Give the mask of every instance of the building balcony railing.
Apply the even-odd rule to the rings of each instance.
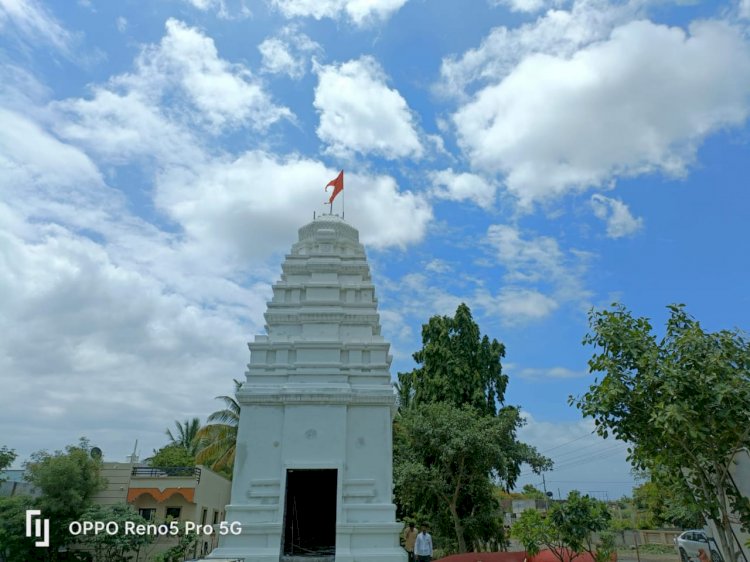
[[[132,476],[135,477],[149,478],[172,477],[194,477],[196,482],[200,482],[201,475],[201,471],[200,467],[191,466],[185,467],[166,467],[162,468],[137,466],[132,468]]]

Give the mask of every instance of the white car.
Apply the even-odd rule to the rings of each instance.
[[[715,539],[707,535],[705,531],[701,530],[687,530],[674,539],[675,545],[680,555],[681,562],[691,562],[698,561],[699,549],[702,549],[710,556],[711,562],[724,562]]]

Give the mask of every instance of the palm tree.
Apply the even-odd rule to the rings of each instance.
[[[240,406],[233,396],[219,396],[215,398],[223,401],[226,407],[211,414],[207,419],[208,423],[199,430],[197,434],[199,446],[195,460],[200,464],[205,464],[213,470],[226,473],[231,476],[235,457],[237,432],[239,423]],[[235,386],[235,392],[239,390],[242,384],[239,380],[234,380]]]
[[[191,455],[195,457],[197,453],[199,445],[199,440],[198,435],[201,429],[200,419],[196,417],[191,420],[185,420],[182,424],[175,419],[175,425],[177,430],[174,435],[170,429],[166,429],[166,434],[169,438],[172,444],[178,445],[184,447]]]

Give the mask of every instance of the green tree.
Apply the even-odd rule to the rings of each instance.
[[[594,540],[595,535],[607,529],[610,519],[610,515],[605,503],[584,495],[572,490],[565,501],[552,504],[547,514],[543,515],[534,509],[525,510],[513,526],[513,534],[523,545],[530,557],[536,555],[542,547],[547,547],[560,562],[570,561],[587,551],[598,562],[606,562],[614,551],[614,541],[611,533],[604,533],[598,542]]]
[[[633,503],[638,515],[638,528],[657,528],[667,526],[672,527],[691,528],[702,527],[704,523],[703,518],[694,501],[689,489],[681,490],[676,486],[685,486],[684,479],[669,478],[669,475],[659,476],[657,472],[648,476],[648,480],[633,489]]]
[[[32,454],[30,461],[26,463],[27,480],[39,490],[41,495],[35,502],[37,508],[41,510],[44,517],[51,519],[49,548],[45,549],[44,558],[53,561],[57,560],[60,547],[68,546],[72,539],[68,531],[68,525],[71,521],[79,519],[81,514],[91,505],[93,496],[104,487],[106,483],[101,476],[101,461],[90,456],[90,443],[82,437],[78,445],[68,445],[64,451],[57,451],[53,454],[43,451]]]
[[[508,379],[502,372],[501,360],[506,350],[502,343],[481,334],[467,306],[461,303],[453,317],[433,316],[422,328],[423,348],[412,355],[419,367],[407,373],[400,373],[398,385],[400,412],[394,423],[394,475],[397,502],[402,514],[422,512],[429,515],[435,529],[461,552],[504,542],[501,510],[495,491],[497,484],[509,489],[516,482],[522,463],[528,462],[536,472],[551,466],[551,462],[537,453],[535,449],[517,441],[516,432],[523,423],[518,408],[503,405]]]
[[[195,463],[195,457],[181,444],[177,443],[173,443],[163,447],[155,452],[154,456],[149,459],[149,465],[156,468],[194,467]]]
[[[151,562],[183,562],[188,556],[190,551],[194,551],[197,543],[199,539],[199,535],[192,533],[185,533],[183,528],[177,538],[177,544],[172,545],[165,551],[157,553],[151,558]]]
[[[445,537],[453,536],[459,552],[466,552],[471,545],[502,539],[501,515],[490,476],[510,488],[519,476],[521,463],[528,462],[536,471],[550,464],[531,447],[517,441],[515,432],[523,424],[519,411],[511,407],[504,408],[495,416],[480,416],[469,406],[458,408],[450,404],[436,403],[416,406],[407,409],[401,415],[396,429],[394,479],[397,496],[404,510],[429,514],[438,532]]]
[[[4,562],[28,562],[39,559],[41,549],[34,547],[35,539],[25,537],[25,516],[26,510],[36,508],[34,498],[27,496],[15,496],[11,497],[0,497],[0,559]]]
[[[17,455],[13,449],[10,449],[6,446],[2,446],[0,449],[0,472],[5,470],[14,462],[17,457]],[[7,479],[0,473],[0,483],[4,482]]]
[[[657,339],[647,318],[635,318],[623,305],[614,305],[611,310],[593,311],[589,314],[590,333],[585,336],[583,344],[594,345],[597,350],[589,362],[591,372],[604,374],[601,381],[596,380],[582,397],[569,399],[587,416],[594,419],[599,434],[604,437],[613,436],[630,444],[629,459],[636,468],[662,474],[684,497],[685,503],[693,502],[706,517],[715,523],[720,544],[726,560],[736,562],[737,558],[732,543],[730,515],[734,512],[746,529],[750,524],[750,500],[741,496],[729,477],[730,462],[740,448],[750,446],[750,347],[741,331],[705,332],[697,321],[686,313],[683,305],[671,305],[664,338]]]
[[[539,553],[542,547],[552,540],[553,532],[545,515],[535,509],[528,509],[523,511],[513,524],[512,531],[512,536],[520,542],[526,553],[528,559],[531,559]]]
[[[433,316],[422,328],[422,349],[412,355],[419,367],[408,373],[399,373],[398,391],[400,405],[403,409],[413,403],[447,403],[457,406],[469,405],[481,414],[496,415],[498,405],[503,403],[508,377],[502,373],[501,359],[505,354],[505,346],[495,339],[490,340],[487,335],[481,337],[479,327],[473,320],[469,307],[462,303],[457,309],[454,317],[444,316]]]
[[[117,504],[108,506],[94,505],[81,514],[81,521],[117,522],[120,531],[116,534],[102,533],[81,535],[77,543],[93,555],[93,562],[129,562],[133,560],[137,561],[143,548],[154,541],[154,536],[147,534],[125,534],[125,526],[126,522],[132,522],[136,525],[144,525],[149,523],[137,513],[133,507],[126,504]]]
[[[170,429],[166,429],[166,434],[170,440],[170,444],[180,445],[186,449],[195,458],[199,445],[198,432],[200,431],[201,425],[199,418],[195,417],[190,420],[186,420],[181,423],[175,419],[176,430],[174,434]]]
[[[216,398],[224,402],[226,407],[213,413],[206,419],[209,423],[200,428],[197,434],[199,445],[196,460],[199,464],[204,464],[217,471],[227,473],[231,478],[235,456],[237,433],[239,424],[240,406],[234,397],[228,396],[220,396]],[[239,391],[242,383],[234,379],[235,392]]]
[[[543,491],[537,488],[531,484],[527,484],[523,486],[521,494],[526,498],[530,499],[541,500],[547,499]]]

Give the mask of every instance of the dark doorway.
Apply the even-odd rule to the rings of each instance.
[[[287,470],[284,530],[284,556],[307,557],[331,556],[335,554],[337,482],[337,470],[333,469],[318,470],[306,469]]]

